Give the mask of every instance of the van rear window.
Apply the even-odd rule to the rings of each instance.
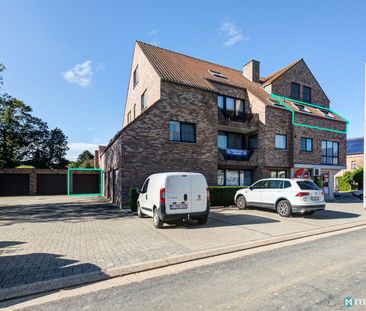
[[[320,190],[320,189],[314,182],[310,181],[298,181],[297,183],[299,186],[301,190]]]

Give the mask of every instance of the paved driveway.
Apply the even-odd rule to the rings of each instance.
[[[275,213],[263,210],[252,210],[240,211],[235,208],[213,209],[207,225],[202,226],[192,223],[176,226],[166,226],[161,231],[154,228],[151,218],[140,219],[109,204],[104,198],[55,196],[40,196],[38,197],[24,197],[0,198],[0,288],[5,288],[94,271],[128,265],[171,256],[263,239],[276,236],[312,230],[335,225],[366,220],[361,203],[352,199],[343,200],[339,203],[328,203],[326,211],[307,217],[296,216],[291,218],[281,218]]]

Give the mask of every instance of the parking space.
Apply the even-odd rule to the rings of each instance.
[[[160,230],[155,229],[151,218],[140,219],[109,204],[105,199],[97,197],[39,196],[31,197],[12,197],[0,198],[0,288],[4,288],[88,272],[124,266],[172,256],[264,239],[271,237],[294,233],[365,220],[365,217],[361,201],[328,203],[326,210],[308,217],[296,216],[289,218],[282,218],[273,212],[262,210],[239,210],[235,208],[224,208],[212,209],[207,225],[200,226],[193,222],[167,226]]]

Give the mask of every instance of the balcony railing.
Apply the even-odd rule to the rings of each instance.
[[[223,156],[225,160],[232,160],[243,161],[247,161],[249,160],[251,156],[253,151],[251,150],[239,149],[235,149],[227,148],[225,149],[219,148],[219,150]]]

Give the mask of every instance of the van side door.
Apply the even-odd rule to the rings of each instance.
[[[148,178],[144,183],[141,189],[141,191],[139,197],[140,204],[141,208],[145,211],[151,212],[152,211],[148,203],[148,187],[150,179]]]

